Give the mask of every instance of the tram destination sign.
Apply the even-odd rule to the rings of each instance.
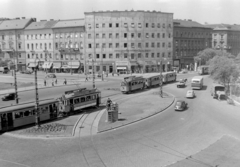
[[[115,52],[150,52],[152,50],[145,50],[137,49],[133,49],[131,50],[115,50]]]

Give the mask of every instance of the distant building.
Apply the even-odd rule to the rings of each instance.
[[[81,71],[84,72],[84,41],[85,27],[85,23],[84,19],[73,19],[71,20],[61,20],[56,24],[52,27],[53,31],[54,47],[54,57],[53,68],[55,72],[70,72],[77,73]]]
[[[8,20],[6,20],[0,21],[0,54],[1,58],[6,60],[7,59],[12,61],[12,64],[17,64],[17,68],[21,70],[25,68],[26,66],[26,60],[25,55],[26,57],[25,49],[25,45],[24,30],[28,25],[37,20],[34,18],[27,19],[23,18],[19,18]]]
[[[206,24],[205,27],[208,27],[213,28],[212,39],[212,47],[216,49],[231,53],[231,54],[236,55],[240,53],[240,25],[235,25],[237,24],[232,25],[226,24]]]
[[[198,52],[203,50],[206,48],[211,48],[212,34],[211,36],[212,29],[204,26],[201,24],[191,20],[180,20],[174,19],[174,23],[173,52],[173,66],[182,69],[180,68],[185,68],[192,69],[193,71],[194,65],[194,56],[196,56]]]
[[[26,62],[29,68],[34,68],[38,67],[38,69],[48,71],[52,71],[53,63],[54,48],[53,45],[53,32],[52,27],[58,22],[53,20],[48,21],[44,20],[42,20],[38,22],[33,22],[28,26],[25,29],[25,40],[26,58]]]
[[[118,72],[122,73],[131,72],[151,72],[160,70],[160,62],[162,59],[163,65],[163,70],[166,71],[171,70],[172,58],[173,22],[173,14],[153,11],[100,11],[98,12],[85,12],[85,26],[86,30],[85,43],[85,65],[87,72],[92,72],[93,64],[95,71],[100,73],[104,71],[105,72],[114,73]]]

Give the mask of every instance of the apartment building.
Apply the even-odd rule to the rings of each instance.
[[[25,27],[26,27],[33,22],[37,20],[34,18],[27,19],[24,17],[21,18],[11,19],[8,20],[4,19],[0,22],[0,53],[1,59],[6,60],[11,60],[10,63],[13,64],[17,65],[17,69],[21,70],[26,68],[26,59],[25,44],[24,31]]]
[[[240,25],[235,25],[237,24],[232,25],[226,24],[206,24],[205,27],[208,27],[213,28],[212,39],[212,47],[218,50],[221,50],[225,52],[228,52],[234,55],[238,55],[240,52]]]
[[[111,73],[112,72],[118,72],[122,73],[131,72],[151,72],[160,70],[160,62],[162,61],[164,71],[170,70],[172,62],[172,52],[173,30],[173,14],[154,11],[135,11],[109,11],[85,12],[85,27],[86,31],[84,52],[85,56],[85,67],[88,72],[92,72],[93,68],[97,72],[101,73],[102,71]]]
[[[190,20],[182,20],[174,19],[173,42],[173,66],[177,68],[178,69],[187,68],[193,70],[195,65],[194,58],[194,56],[196,56],[198,52],[203,50],[206,48],[211,48],[212,38],[212,28],[206,27],[203,25],[194,21]]]
[[[84,42],[85,24],[84,19],[73,19],[71,20],[61,20],[56,23],[52,28],[53,29],[54,49],[54,57],[53,68],[55,72],[69,72],[73,73],[84,72]]]
[[[36,68],[36,66],[39,70],[52,71],[54,50],[53,44],[54,46],[53,39],[53,32],[52,27],[58,22],[53,20],[48,21],[44,20],[42,20],[38,22],[33,22],[25,28],[25,43],[26,57],[26,61],[28,68]]]

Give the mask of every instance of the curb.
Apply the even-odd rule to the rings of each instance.
[[[168,93],[164,92],[167,94],[171,95],[173,97],[173,101],[166,107],[159,111],[153,113],[147,116],[133,121],[125,124],[120,125],[115,127],[111,127],[111,128],[99,131],[96,133],[100,133],[107,132],[113,130],[118,129],[122,127],[130,125],[146,119],[158,114],[162,112],[171,106],[172,106],[172,105],[175,101],[175,96],[170,93]]]

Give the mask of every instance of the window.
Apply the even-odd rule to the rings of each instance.
[[[124,48],[127,48],[127,43],[124,43]]]
[[[146,25],[146,28],[148,28],[148,23],[144,24]]]
[[[116,59],[119,59],[120,58],[120,54],[118,53],[116,53]]]
[[[31,44],[31,49],[34,50],[34,44]]]
[[[141,43],[138,43],[138,48],[141,48]]]
[[[170,49],[171,47],[171,43],[169,41],[168,46]]]
[[[162,45],[163,49],[165,47],[165,43],[163,41]]]
[[[149,34],[147,32],[146,34],[146,38],[149,38]]]
[[[163,33],[162,36],[162,38],[165,38],[165,33]]]
[[[162,56],[163,57],[165,57],[165,53],[163,51]]]
[[[80,34],[80,38],[83,38],[83,35],[85,34],[81,33]]]
[[[99,43],[96,43],[96,48],[99,48]]]
[[[88,34],[88,39],[92,38],[91,37],[91,34]]]
[[[135,47],[133,42],[132,44],[131,42],[131,48],[134,48]]]
[[[157,27],[160,28],[161,26],[160,22],[159,24],[158,22]]]
[[[119,38],[119,33],[116,33],[116,38]]]
[[[102,38],[106,38],[106,36],[104,32],[102,35]]]
[[[109,54],[109,59],[112,59],[113,58],[113,54]]]
[[[91,44],[88,44],[88,48],[92,48]]]
[[[91,24],[88,24],[88,29],[91,29]]]
[[[49,43],[49,49],[51,49],[51,43]]]
[[[157,58],[161,57],[160,56],[160,53],[157,53]]]
[[[141,58],[141,53],[138,53],[138,58]]]
[[[146,52],[145,57],[148,58],[148,53],[147,54]]]
[[[131,33],[131,38],[134,38],[134,33]]]
[[[109,36],[109,38],[112,38],[112,33],[110,33]]]
[[[135,27],[134,23],[131,23],[131,27],[134,28]]]
[[[30,59],[30,55],[28,53],[28,59]]]
[[[152,42],[151,45],[152,48],[156,47],[155,46],[154,42]]]
[[[152,24],[152,28],[155,28],[155,24],[153,22]]]
[[[35,39],[37,39],[37,33],[35,36]]]
[[[102,27],[105,28],[105,23],[104,24],[103,22]]]
[[[106,48],[106,44],[104,43],[102,43],[102,48]]]
[[[40,43],[40,49],[42,49],[42,43]]]
[[[171,24],[169,24],[168,27],[171,28]]]
[[[127,33],[124,33],[124,38],[127,38]]]
[[[21,35],[19,33],[17,36],[18,39],[21,39]]]
[[[37,46],[34,48],[38,49],[38,44],[36,43],[35,45]]]
[[[131,59],[134,59],[134,53],[131,53]]]
[[[138,33],[138,38],[141,38],[141,33]]]
[[[170,32],[168,36],[169,36],[170,39],[171,37],[171,33]]]
[[[100,55],[98,54],[96,54],[96,58],[99,59],[100,57]]]
[[[112,43],[109,43],[109,48],[112,48]]]
[[[99,38],[99,34],[96,34],[96,38]]]
[[[80,33],[75,33],[75,38],[78,38],[79,34]]]
[[[111,28],[112,27],[112,23],[109,23],[109,27]]]
[[[157,33],[157,38],[160,38],[160,33]]]
[[[29,44],[27,44],[27,49],[29,49]]]
[[[119,43],[116,43],[116,48],[119,48]]]
[[[128,24],[126,23],[124,23],[124,27],[127,28],[128,26]]]
[[[152,38],[154,38],[155,34],[153,32],[152,34]]]
[[[106,58],[106,54],[103,54],[103,58]]]
[[[119,23],[116,23],[116,27],[119,27]]]
[[[168,55],[168,57],[171,57],[171,52],[169,52]]]
[[[44,38],[46,39],[47,38],[47,34],[44,34]]]
[[[142,28],[142,24],[140,23],[138,23],[138,28]]]
[[[18,43],[18,49],[21,49],[21,43]]]
[[[29,35],[25,36],[28,38],[26,39],[29,39]]]
[[[158,48],[160,48],[160,42],[158,42],[157,45]]]
[[[51,34],[49,34],[49,38],[51,38]]]
[[[154,53],[151,53],[151,57],[154,58]]]
[[[96,24],[96,28],[99,28],[99,24]]]
[[[148,48],[149,44],[147,43],[145,43],[145,47]]]
[[[165,28],[165,24],[163,24],[163,28]]]
[[[128,53],[124,53],[124,58],[128,58]]]

